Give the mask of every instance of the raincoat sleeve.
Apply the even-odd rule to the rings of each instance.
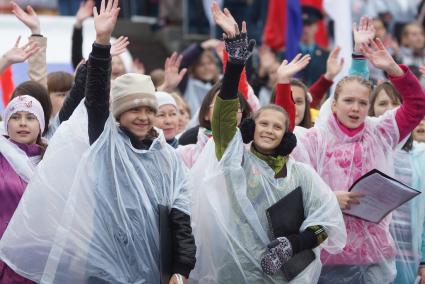
[[[237,95],[240,76],[244,66],[243,64],[239,64],[233,63],[229,60],[227,63],[226,71],[223,77],[223,83],[214,105],[212,124],[212,129],[216,152],[216,157],[220,160],[228,145],[236,133],[237,125],[237,120],[236,116],[239,103]]]
[[[88,131],[90,144],[94,143],[103,131],[106,122],[109,115],[109,93],[110,89],[111,67],[110,45],[101,45],[94,43],[92,49],[87,65],[87,72],[85,96],[86,97],[85,104],[87,109],[88,119]]]
[[[421,251],[421,265],[425,266],[425,219],[424,222],[422,234]]]

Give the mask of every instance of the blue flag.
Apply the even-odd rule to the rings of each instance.
[[[287,28],[286,35],[286,44],[285,59],[291,61],[296,55],[299,51],[299,43],[302,35],[303,29],[301,6],[299,0],[287,0],[287,21],[286,30]]]

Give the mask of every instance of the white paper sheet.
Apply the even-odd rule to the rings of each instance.
[[[376,170],[373,170],[362,177],[351,187],[350,192],[359,192],[364,194],[364,197],[359,198],[360,204],[352,204],[350,209],[342,211],[346,214],[358,217],[367,221],[378,223],[389,213],[420,193],[406,185]]]

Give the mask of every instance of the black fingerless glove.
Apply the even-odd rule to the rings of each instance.
[[[229,59],[232,63],[244,65],[252,53],[253,49],[255,46],[256,42],[252,39],[248,41],[247,34],[245,33],[241,33],[234,38],[228,38],[224,40],[225,44],[225,48],[229,55]]]

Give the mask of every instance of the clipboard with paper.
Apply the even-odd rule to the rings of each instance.
[[[350,209],[343,210],[343,213],[352,216],[374,223],[378,223],[390,213],[419,194],[420,192],[393,178],[383,173],[376,169],[374,169],[364,175],[355,182],[348,191],[351,192],[357,192],[365,194],[360,200],[360,204],[352,204]]]

